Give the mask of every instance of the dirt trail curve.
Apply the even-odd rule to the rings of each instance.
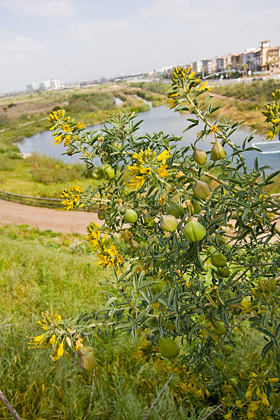
[[[68,211],[49,209],[50,208],[35,207],[2,200],[0,200],[0,224],[27,224],[32,227],[36,227],[42,230],[50,229],[55,232],[64,232],[86,234],[86,227],[90,222],[94,221],[100,224],[100,221],[95,213],[84,212],[80,211]]]

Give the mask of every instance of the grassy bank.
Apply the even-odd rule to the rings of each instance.
[[[59,160],[50,157],[34,154],[24,160],[17,151],[17,147],[12,144],[0,144],[0,190],[17,194],[28,195],[38,197],[60,198],[61,191],[69,185],[79,185],[85,187],[90,184],[94,185],[96,181],[91,178],[82,175],[85,168],[83,164],[75,164],[69,165]]]
[[[222,109],[217,112],[217,115],[226,115],[226,118],[234,122],[244,121],[244,124],[262,133],[267,127],[265,122],[265,118],[262,113],[265,103],[268,103],[272,101],[272,97],[271,93],[280,88],[280,80],[269,80],[267,81],[255,81],[251,83],[241,82],[237,84],[224,86],[214,87],[213,91],[215,103],[222,106]]]
[[[52,110],[63,108],[75,119],[82,121],[87,125],[92,125],[105,121],[111,113],[120,110],[124,112],[130,112],[134,111],[139,112],[145,111],[150,108],[141,98],[151,100],[155,106],[161,104],[166,100],[162,92],[166,87],[160,87],[162,93],[160,93],[154,88],[154,84],[144,84],[142,87],[136,86],[131,87],[129,84],[122,83],[118,84],[111,84],[58,91],[48,91],[22,95],[0,99],[0,141],[13,141],[25,137],[29,137],[39,132],[45,131],[49,128],[48,115]],[[123,102],[118,108],[115,101],[116,97],[120,98]]]

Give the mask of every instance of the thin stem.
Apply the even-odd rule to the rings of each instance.
[[[190,97],[189,94],[186,93],[185,95],[187,100],[192,106],[194,109],[196,113],[203,122],[210,128],[212,127],[211,123],[204,117],[199,109],[194,103]],[[237,149],[235,145],[225,136],[221,133],[219,131],[219,136],[234,150],[236,151]],[[245,163],[244,158],[242,157],[240,152],[238,152],[238,155],[242,164],[245,175],[247,172],[247,171]]]
[[[16,411],[4,395],[0,389],[0,399],[6,406],[9,411],[16,420],[23,420],[18,414]]]
[[[93,396],[94,386],[95,370],[95,368],[92,373],[92,384],[90,398],[88,411],[88,415],[90,415],[91,411],[92,402]]]
[[[217,407],[215,409],[202,419],[203,420],[205,420],[209,418],[217,411],[222,407],[222,404]]]
[[[149,416],[152,410],[156,404],[162,394],[170,382],[174,375],[175,374],[172,374],[161,390],[152,404],[150,408],[145,416],[143,420],[146,420]]]

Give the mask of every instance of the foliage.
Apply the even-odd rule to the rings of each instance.
[[[68,182],[75,179],[79,179],[84,171],[83,165],[79,164],[70,165],[63,162],[63,161],[46,156],[33,153],[27,160],[31,167],[31,174],[34,181],[47,185],[52,184],[59,183]]]
[[[81,112],[86,110],[90,112],[101,110],[111,110],[116,108],[114,98],[112,94],[96,92],[89,93],[84,94],[80,93],[79,94],[75,93],[70,97],[68,103],[67,107],[67,111],[74,113]]]
[[[139,124],[134,122],[135,115],[115,115],[100,133],[94,132],[82,133],[77,123],[65,116],[65,111],[53,112],[50,116],[56,138],[67,147],[70,154],[82,152],[82,159],[101,182],[96,189],[67,189],[67,206],[89,206],[97,202],[102,210],[103,225],[90,224],[87,237],[99,259],[99,264],[113,269],[115,293],[108,293],[108,302],[102,309],[83,313],[75,319],[56,321],[45,314],[42,321],[43,333],[32,339],[31,345],[37,347],[48,345],[53,346],[53,358],[58,359],[68,347],[78,354],[83,345],[81,334],[89,339],[94,331],[128,331],[134,339],[144,333],[156,351],[160,337],[167,337],[175,340],[181,351],[180,361],[205,388],[211,390],[215,403],[222,405],[224,418],[269,419],[279,414],[279,347],[278,343],[280,330],[279,307],[280,299],[279,276],[280,265],[279,234],[276,222],[280,214],[279,200],[265,192],[265,187],[270,184],[277,173],[266,176],[264,167],[259,167],[257,158],[253,170],[248,169],[243,154],[250,149],[251,135],[239,147],[229,139],[240,124],[219,118],[213,121],[212,116],[216,109],[210,97],[200,96],[209,90],[190,70],[179,67],[174,69],[168,94],[170,108],[190,113],[188,131],[202,122],[204,126],[191,147],[180,147],[180,138],[171,137],[161,132],[143,136],[135,135]],[[230,361],[240,349],[246,354],[246,344],[252,331],[258,338],[254,371],[247,368],[239,378]],[[207,163],[199,152],[199,144],[204,138],[213,139],[213,146],[207,153]],[[279,112],[269,122],[276,133],[279,126]],[[266,111],[277,108],[279,97],[278,90]]]
[[[222,95],[234,98],[243,100],[247,100],[253,102],[255,107],[261,108],[263,103],[271,100],[271,92],[272,92],[279,88],[279,80],[271,79],[267,81],[255,81],[251,83],[249,82],[242,82],[231,85],[215,87],[215,92]]]
[[[79,314],[81,307],[99,308],[106,302],[104,292],[111,289],[99,283],[105,280],[100,268],[94,266],[89,244],[82,236],[35,229],[24,225],[18,226],[6,225],[0,227],[0,282],[1,286],[0,307],[1,318],[0,327],[0,350],[1,390],[8,398],[22,418],[33,420],[45,419],[70,420],[82,419],[87,416],[92,386],[92,376],[81,370],[78,358],[73,365],[72,354],[61,359],[58,366],[48,358],[48,349],[44,350],[45,357],[38,351],[28,349],[27,344],[28,338],[34,335],[38,327],[33,324],[38,318],[38,310],[45,311],[55,307],[64,318]],[[115,338],[111,336],[95,336],[97,347],[95,354],[98,364],[95,382],[90,419],[127,419],[142,420],[145,412],[170,375],[170,364],[157,358],[147,363],[146,358],[149,349],[145,341],[129,343],[125,334]],[[192,404],[193,398],[189,393],[187,399],[182,393],[187,373],[183,370],[176,380],[170,384],[171,388],[163,396],[152,414],[150,419],[166,418],[173,420],[185,420],[187,412],[191,420],[204,417],[209,409],[203,407],[206,399],[196,398],[196,405]],[[11,419],[4,405],[0,403],[0,419]]]

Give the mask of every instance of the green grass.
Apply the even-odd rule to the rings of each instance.
[[[84,310],[93,310],[99,307],[104,300],[103,292],[105,286],[99,284],[104,278],[104,273],[93,263],[94,258],[83,238],[79,235],[57,234],[50,231],[43,232],[23,226],[1,226],[0,231],[0,285],[1,289],[0,306],[1,321],[0,326],[0,388],[21,416],[29,420],[42,420],[113,419],[142,420],[146,411],[170,375],[169,362],[164,363],[159,370],[152,360],[146,362],[136,353],[137,345],[124,335],[114,339],[110,336],[96,337],[92,344],[95,349],[98,367],[94,381],[93,398],[90,416],[88,413],[92,381],[91,375],[81,370],[77,361],[73,366],[73,354],[69,353],[57,362],[52,362],[49,356],[50,350],[28,349],[29,337],[40,334],[40,327],[35,324],[40,318],[40,313],[52,308],[65,318],[76,315]],[[178,396],[178,379],[172,382],[151,414],[150,419],[202,419],[211,408],[203,408],[203,401],[196,400],[196,408],[192,405],[190,396]],[[0,403],[0,419],[12,419],[2,403]]]
[[[86,187],[90,184],[94,185],[95,181],[82,175],[85,168],[83,164],[67,164],[62,161],[47,156],[34,154],[30,157],[26,159],[22,159],[18,153],[16,160],[8,153],[0,153],[0,190],[13,193],[39,197],[60,198],[62,190],[70,185],[78,185]]]
[[[215,87],[214,91],[219,94],[230,97],[242,100],[247,100],[256,104],[254,104],[257,109],[262,109],[264,103],[271,102],[273,98],[272,97],[271,93],[280,88],[280,84],[279,80],[271,79],[267,81],[255,81],[251,83],[242,82],[231,85]]]

